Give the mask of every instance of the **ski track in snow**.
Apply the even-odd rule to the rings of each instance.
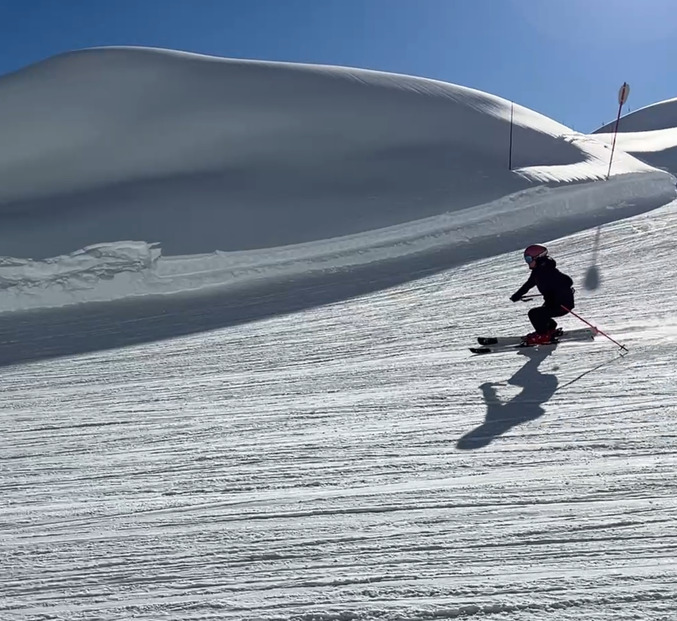
[[[677,332],[671,287],[676,275],[672,253],[677,203],[658,211],[601,228],[598,266],[602,287],[588,292],[581,285],[593,254],[594,230],[548,244],[561,267],[576,277],[579,294],[577,310],[631,348],[627,358],[617,358],[614,346],[600,337],[592,344],[565,343],[553,351],[474,357],[466,351],[478,333],[526,331],[526,305],[509,303],[508,297],[528,275],[518,256],[498,256],[370,295],[294,314],[162,342],[2,368],[3,441],[0,450],[0,618],[4,621],[62,619],[216,619],[313,621],[454,619],[535,620],[674,619],[677,599],[674,370]],[[574,318],[565,318],[563,326],[582,327]],[[644,260],[650,242],[654,265]]]

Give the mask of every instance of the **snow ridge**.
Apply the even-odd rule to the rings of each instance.
[[[610,149],[603,141],[577,133],[554,120],[489,93],[428,79],[348,68],[235,60],[137,48],[108,48],[76,52],[56,57],[0,79],[0,218],[0,251],[3,255],[37,259],[60,256],[91,245],[129,239],[159,243],[166,256],[240,251],[296,244],[361,233],[484,204],[540,184],[559,185],[605,179]],[[621,151],[615,155],[613,175],[653,171],[651,167]],[[514,116],[512,170],[508,169],[510,119]]]
[[[264,279],[273,281],[323,270],[348,269],[379,262],[417,257],[444,249],[451,261],[460,260],[476,251],[486,257],[488,240],[493,253],[505,252],[528,241],[523,232],[523,221],[530,221],[533,231],[555,227],[572,232],[593,224],[635,214],[669,202],[675,195],[675,179],[662,173],[638,173],[615,177],[608,182],[597,182],[553,188],[541,186],[510,195],[484,205],[350,236],[261,250],[171,257],[162,257],[159,245],[134,240],[93,245],[70,255],[39,261],[0,257],[0,310],[12,311],[96,301],[111,301],[131,296],[180,293],[207,288],[247,284]]]

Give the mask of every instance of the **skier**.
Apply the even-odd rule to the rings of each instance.
[[[522,338],[526,345],[535,345],[551,343],[557,335],[557,323],[554,318],[566,315],[568,311],[574,308],[574,295],[573,282],[571,278],[556,268],[556,261],[548,256],[548,249],[541,245],[529,245],[524,252],[524,257],[531,271],[529,278],[510,298],[513,302],[517,302],[535,285],[544,298],[543,306],[531,308],[527,313],[535,331]]]

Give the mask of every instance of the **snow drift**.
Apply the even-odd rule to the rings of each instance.
[[[619,123],[617,141],[617,148],[632,155],[650,165],[677,174],[677,98],[656,103],[637,110],[621,118]],[[594,134],[596,138],[611,145],[615,122],[598,129]]]
[[[642,132],[666,129],[671,129],[677,127],[677,97],[652,104],[636,110],[622,117],[619,126],[619,130],[623,132]],[[615,126],[615,121],[602,126],[594,134],[613,133]]]
[[[529,209],[535,236],[553,224],[562,232],[655,208],[674,197],[674,179],[624,153],[616,154],[613,181],[605,183],[609,146],[518,105],[514,107],[513,171],[507,169],[511,103],[475,90],[430,80],[354,69],[220,59],[176,52],[135,48],[106,48],[63,54],[0,79],[0,122],[5,140],[0,150],[0,254],[22,258],[3,260],[0,308],[7,310],[154,293],[169,293],[325,269],[336,269],[448,249],[451,263],[474,247],[499,253],[532,240],[510,223],[514,210]]]
[[[565,186],[555,189],[540,186],[472,208],[355,235],[263,250],[162,257],[160,247],[142,242],[124,242],[94,245],[72,254],[43,261],[11,259],[0,260],[0,305],[4,311],[59,306],[81,302],[110,301],[124,297],[154,294],[176,294],[208,288],[246,285],[312,275],[318,272],[341,270],[398,261],[398,270],[435,271],[465,262],[470,258],[505,252],[517,246],[523,246],[533,239],[546,239],[553,229],[566,234],[641,211],[661,194],[667,199],[674,194],[674,183],[664,174],[636,174],[617,177],[607,183]],[[532,223],[525,232],[524,221]]]

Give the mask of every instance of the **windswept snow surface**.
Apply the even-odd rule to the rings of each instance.
[[[638,158],[644,162],[672,173],[677,173],[677,98],[660,102],[640,109],[625,116],[620,119],[616,144],[619,149]],[[601,128],[594,133],[594,137],[612,145],[615,122]]]
[[[230,61],[147,50],[96,50],[53,59],[0,80],[0,122],[9,135],[0,154],[0,244],[13,249],[0,263],[0,309],[0,347],[3,435],[0,444],[0,620],[5,621],[87,620],[390,621],[471,618],[501,621],[674,619],[677,614],[677,508],[674,368],[677,362],[675,179],[619,151],[615,176],[605,182],[608,146],[517,106],[520,171],[505,172],[503,145],[510,105],[493,96],[431,81],[352,70]],[[578,287],[576,310],[630,349],[623,359],[608,339],[475,358],[467,351],[477,335],[525,333],[527,305],[507,300],[529,274],[518,249],[532,242],[544,242]],[[576,318],[566,317],[563,328],[581,327]]]
[[[448,268],[470,257],[513,250],[554,229],[561,235],[655,208],[675,197],[675,178],[619,151],[611,181],[605,181],[610,150],[603,141],[577,133],[531,110],[479,91],[426,79],[354,69],[230,60],[144,48],[105,48],[61,55],[0,79],[0,202],[0,311],[15,311],[152,294],[177,294],[213,287],[241,287],[261,282],[396,261],[399,273]],[[514,119],[512,171],[507,169],[511,115]]]
[[[677,98],[673,98],[655,103],[636,110],[622,117],[619,124],[619,129],[625,132],[642,132],[669,129],[673,128],[677,126]],[[607,133],[613,133],[615,126],[615,121],[605,125],[597,130],[594,134]]]
[[[588,182],[606,177],[609,147],[522,106],[514,105],[513,171],[508,170],[511,102],[486,93],[432,80],[354,69],[221,59],[175,52],[130,48],[108,48],[82,51],[55,57],[0,79],[0,215],[0,246],[3,255],[35,259],[65,255],[94,244],[134,240],[160,244],[165,256],[262,249],[360,233],[488,203],[542,183]],[[618,174],[651,171],[647,165],[620,153],[613,171]]]

